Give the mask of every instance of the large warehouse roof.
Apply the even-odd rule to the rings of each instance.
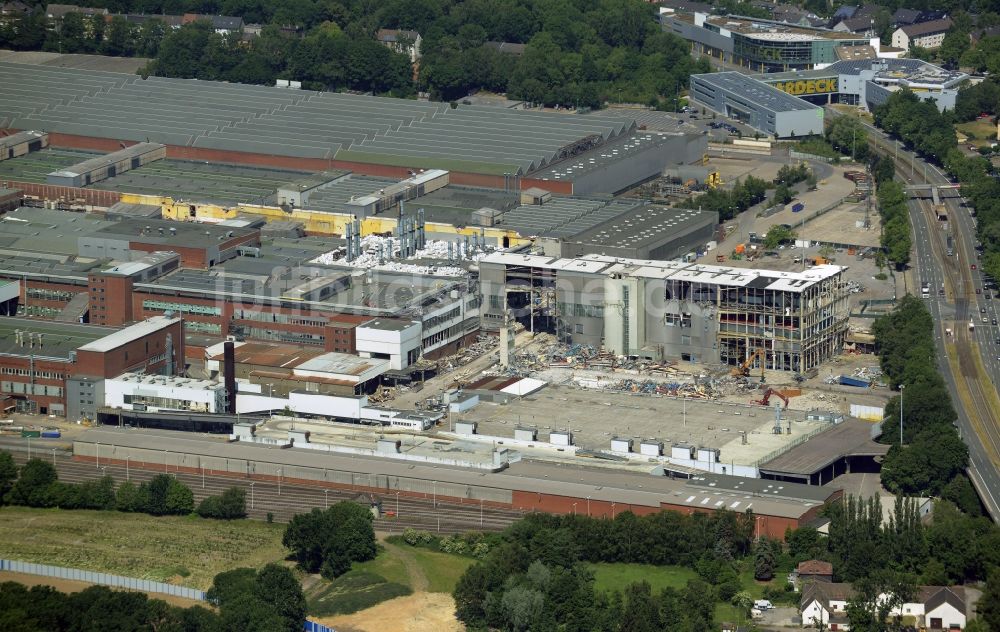
[[[347,160],[389,165],[437,168],[495,174],[532,171],[635,128],[633,118],[598,115],[585,117],[478,106],[457,106],[419,101],[157,77],[143,78],[122,74],[6,63],[0,63],[4,89],[0,97],[0,127],[41,130],[75,135],[274,155]]]
[[[734,71],[693,75],[698,80],[711,85],[716,88],[738,95],[774,112],[781,112],[799,110],[812,110],[819,109],[817,106],[779,90],[759,80]]]

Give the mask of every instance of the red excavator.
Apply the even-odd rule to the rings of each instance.
[[[784,404],[784,408],[787,408],[789,404],[789,399],[780,392],[772,388],[768,388],[760,400],[754,400],[753,403],[763,406],[768,406],[771,397],[776,396],[782,400]]]

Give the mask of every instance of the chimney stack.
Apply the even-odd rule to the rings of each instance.
[[[227,412],[230,414],[236,414],[236,391],[235,368],[235,346],[233,341],[226,341],[224,344],[224,373],[225,387],[227,398]]]

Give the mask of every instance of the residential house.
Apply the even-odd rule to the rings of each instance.
[[[410,30],[381,29],[376,33],[376,38],[378,42],[396,52],[407,54],[414,65],[421,57],[420,47],[423,40],[418,32]]]
[[[109,11],[105,8],[80,7],[75,5],[57,4],[48,4],[46,10],[46,17],[53,22],[59,22],[69,13],[79,13],[85,15],[108,15]]]
[[[485,46],[503,54],[508,54],[516,56],[521,56],[525,53],[526,46],[525,44],[509,42],[502,42],[488,41],[484,43]]]
[[[870,34],[874,32],[874,18],[862,16],[863,17],[854,17],[843,19],[833,27],[834,31],[855,33],[856,34]]]
[[[214,31],[219,34],[223,35],[242,32],[244,24],[242,17],[211,15],[188,13],[183,16],[183,25],[197,21],[206,20],[210,22]]]
[[[27,4],[18,1],[0,3],[0,25],[7,25],[18,19],[32,9]]]
[[[901,27],[892,33],[892,46],[908,50],[913,47],[920,47],[930,49],[938,48],[942,44],[945,33],[952,27],[952,21],[950,17]]]
[[[960,630],[965,628],[967,621],[965,591],[960,587],[923,586],[918,588],[917,593],[913,600],[890,610],[890,617],[901,617],[904,624],[919,627],[929,631],[944,630]],[[849,630],[846,612],[847,603],[855,594],[849,584],[817,581],[804,586],[800,603],[803,625],[823,625],[832,632]],[[886,599],[887,595],[880,595],[879,601]]]
[[[817,581],[832,582],[833,578],[833,569],[831,563],[819,560],[807,560],[797,564],[796,573],[801,582]]]
[[[850,584],[826,582],[813,582],[803,587],[800,608],[803,626],[824,627],[832,632],[849,629],[846,616],[847,603],[854,595],[854,591]]]
[[[899,27],[905,26],[917,23],[920,21],[921,11],[919,10],[904,8],[898,8],[893,14],[891,19],[894,26]]]
[[[172,15],[146,14],[127,14],[123,16],[130,24],[141,25],[149,21],[156,20],[161,22],[169,28],[174,29],[180,28],[183,24],[183,16]]]

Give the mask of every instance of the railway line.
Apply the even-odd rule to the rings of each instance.
[[[196,503],[207,496],[217,495],[229,487],[240,487],[247,492],[247,510],[249,518],[263,520],[270,514],[275,522],[288,522],[295,514],[307,512],[314,508],[324,508],[335,502],[346,500],[367,503],[373,496],[362,492],[274,481],[254,480],[241,477],[215,476],[156,468],[142,468],[126,464],[77,461],[66,451],[47,450],[36,451],[35,458],[53,459],[61,481],[73,483],[95,480],[105,475],[111,476],[118,485],[127,480],[138,483],[149,480],[158,474],[169,473],[192,489]],[[380,532],[399,533],[407,527],[444,535],[472,531],[501,531],[524,515],[519,511],[469,503],[465,504],[411,498],[393,494],[374,494],[374,499],[382,503],[382,517],[375,519],[375,529]],[[12,452],[17,463],[22,464],[28,460],[27,452]]]
[[[914,231],[915,269],[920,281],[930,285],[931,291],[926,301],[936,326],[934,336],[939,371],[945,379],[957,407],[957,428],[969,448],[970,460],[968,473],[993,520],[1000,522],[1000,407],[996,387],[1000,374],[1000,330],[993,322],[1000,322],[1000,312],[996,299],[990,300],[982,293],[983,279],[975,254],[975,223],[966,201],[961,196],[944,198],[956,250],[952,256],[947,256],[944,231],[939,229],[935,210],[926,200],[911,200],[909,204],[911,223]],[[885,155],[893,158],[898,176],[909,184],[952,184],[947,176],[934,166],[923,161],[876,128],[862,121],[862,125],[869,131],[869,142]],[[938,294],[941,287],[945,287],[945,295]],[[945,334],[950,327],[953,336]]]

